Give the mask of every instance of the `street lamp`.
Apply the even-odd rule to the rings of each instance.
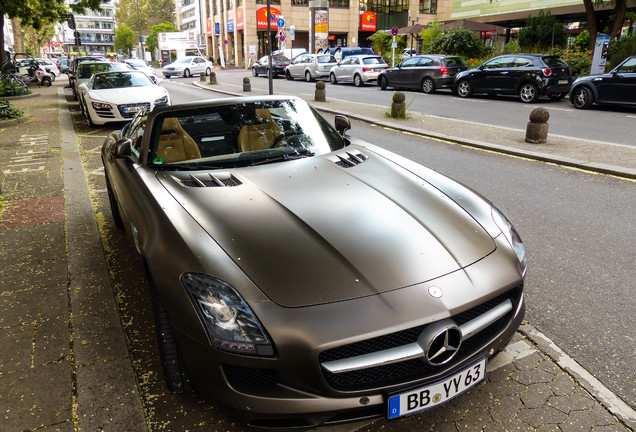
[[[143,60],[145,60],[143,53],[143,49],[142,36],[141,32],[142,32],[140,15],[140,11],[139,7],[138,0],[135,0],[137,11],[138,19],[138,23],[139,33],[138,38],[140,50],[141,58]]]

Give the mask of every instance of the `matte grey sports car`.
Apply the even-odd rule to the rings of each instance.
[[[154,295],[159,345],[168,387],[174,391],[189,391],[192,387],[236,411],[251,425],[263,427],[308,426],[383,415],[393,419],[439,405],[483,381],[487,360],[506,345],[524,316],[523,286],[526,269],[525,248],[511,224],[490,202],[453,180],[381,148],[348,136],[349,120],[337,115],[334,128],[303,100],[292,97],[255,97],[217,100],[161,107],[137,117],[121,131],[110,135],[101,151],[114,221],[127,232],[145,262]]]

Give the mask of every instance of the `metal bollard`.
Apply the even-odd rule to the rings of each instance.
[[[315,94],[315,101],[325,102],[326,100],[326,94],[325,83],[322,81],[317,81],[316,84],[315,89],[316,87]]]
[[[529,143],[539,144],[547,142],[549,113],[547,109],[543,108],[536,108],[530,113],[529,120],[530,120],[527,125],[525,141]]]
[[[243,80],[243,90],[244,92],[248,92],[251,91],[251,87],[250,78],[248,77],[244,77]]]

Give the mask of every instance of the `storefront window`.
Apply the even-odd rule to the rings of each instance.
[[[432,14],[436,14],[437,12],[437,0],[420,0],[420,5],[419,10],[421,13]]]
[[[378,13],[388,14],[398,12],[407,12],[409,8],[409,4],[408,0],[361,0],[360,2],[361,10],[366,11],[370,11],[380,14]],[[419,0],[422,1],[432,1],[436,3],[437,0]]]
[[[349,8],[349,0],[329,0],[329,7],[334,8]]]
[[[280,5],[281,4],[281,0],[270,0],[270,4]],[[267,4],[267,0],[256,0],[256,3],[259,4]]]
[[[291,0],[292,7],[293,6],[308,6],[308,0]]]

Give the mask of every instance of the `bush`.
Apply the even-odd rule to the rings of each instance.
[[[7,78],[0,80],[0,97],[15,96],[25,95],[31,93],[28,89],[19,86],[14,80]]]
[[[573,43],[573,48],[581,50],[589,50],[590,44],[590,35],[588,30],[585,30],[577,36],[576,37]]]
[[[542,11],[537,16],[528,18],[526,22],[526,26],[519,32],[519,44],[522,50],[526,50],[536,49],[540,51],[544,51],[556,47],[562,47],[566,46],[568,37],[566,31],[565,26],[557,20],[557,18],[548,12],[547,14]]]
[[[5,120],[19,118],[24,114],[21,110],[13,108],[7,101],[0,101],[0,120]]]
[[[590,72],[592,60],[592,52],[588,49],[583,49],[573,48],[568,51],[555,50],[552,54],[560,56],[571,68],[573,77],[576,77],[589,74]]]
[[[473,32],[468,30],[456,28],[452,28],[451,30],[435,38],[431,44],[430,51],[433,53],[437,53],[449,55],[457,55],[466,58],[480,58],[484,53],[484,49],[481,39]]]
[[[503,47],[502,54],[514,54],[521,53],[522,51],[518,41],[512,41],[508,43]]]
[[[393,36],[389,33],[382,31],[378,31],[368,38],[371,42],[374,52],[379,53],[387,64],[391,65],[392,55],[392,42]],[[406,46],[406,35],[396,36],[397,48],[395,49],[396,57],[396,65],[398,61],[398,57],[402,55]]]
[[[431,23],[428,27],[422,30],[420,34],[422,50],[422,53],[426,54],[431,53],[431,49],[432,43],[436,38],[442,35],[442,30],[439,29],[439,23]]]
[[[632,55],[636,54],[636,35],[632,36],[626,36],[616,39],[610,47],[608,55],[608,60],[606,70],[611,70],[619,64],[626,58]]]

